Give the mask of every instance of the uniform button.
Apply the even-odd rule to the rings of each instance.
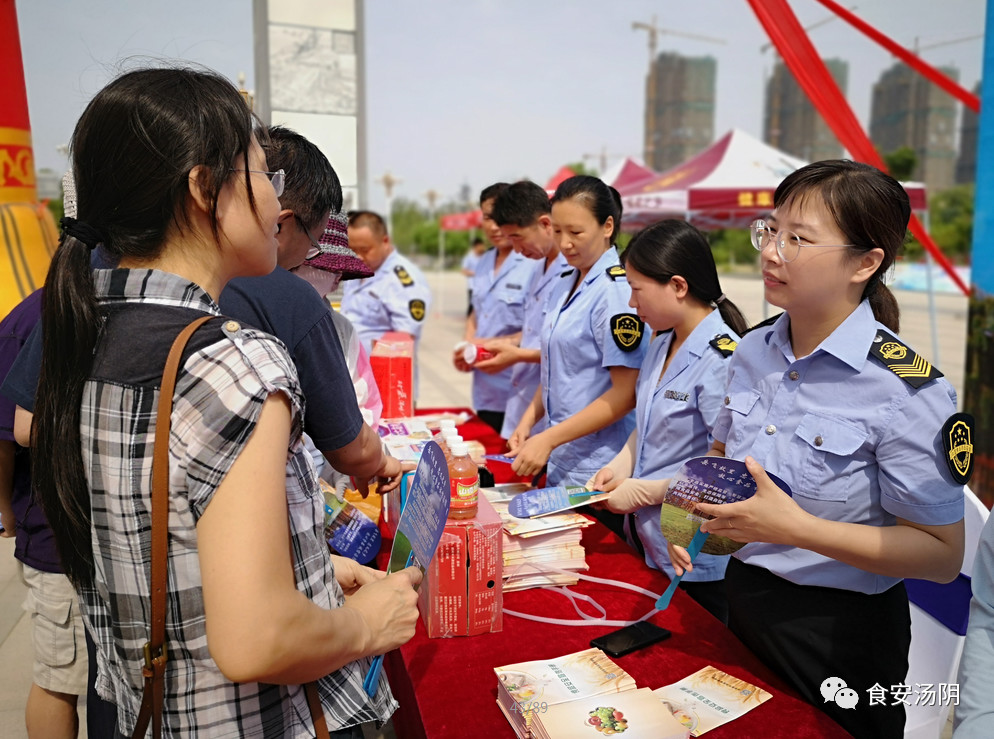
[[[724,404],[727,405],[729,405],[730,401],[730,397],[729,396],[725,396],[724,400]]]
[[[224,329],[230,332],[236,332],[240,330],[240,325],[236,321],[230,320],[224,324]]]
[[[766,426],[765,431],[766,435],[772,435],[776,433],[776,426],[772,424]]]
[[[814,444],[819,447],[823,445],[823,438],[820,434],[814,438]]]
[[[793,381],[797,381],[799,378],[799,373],[795,370],[793,370],[789,372],[789,378]]]

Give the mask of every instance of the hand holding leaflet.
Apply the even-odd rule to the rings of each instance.
[[[414,564],[424,573],[438,546],[448,515],[450,498],[448,466],[439,445],[433,441],[426,444],[417,467],[398,526],[390,556],[387,575]],[[370,696],[375,696],[384,655],[375,657],[363,683],[364,691]]]
[[[581,486],[566,486],[530,490],[520,494],[513,498],[508,505],[508,512],[513,516],[519,518],[532,518],[548,515],[606,499],[611,494],[598,491],[591,491]]]

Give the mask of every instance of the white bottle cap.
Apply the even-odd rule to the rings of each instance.
[[[462,437],[456,433],[452,433],[447,435],[444,437],[447,445],[451,448],[454,443],[463,443],[464,441]]]
[[[464,442],[460,441],[455,443],[450,444],[450,451],[453,457],[457,457],[468,456],[468,445]]]
[[[439,421],[439,427],[441,431],[448,429],[455,429],[456,424],[454,419],[447,418]]]

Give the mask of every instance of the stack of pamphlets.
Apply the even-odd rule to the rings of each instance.
[[[513,483],[480,490],[497,512],[503,522],[503,591],[507,592],[550,585],[574,585],[579,580],[569,573],[588,569],[583,548],[580,542],[582,529],[594,522],[573,510],[532,519],[520,519],[508,514],[508,503],[518,494],[529,488],[525,483]]]
[[[497,702],[519,737],[527,739],[531,736],[531,728],[535,717],[548,711],[552,706],[577,699],[606,696],[635,689],[635,681],[631,676],[609,659],[600,649],[590,649],[553,659],[519,663],[495,668],[498,681]]]
[[[591,696],[549,706],[548,711],[535,713],[530,727],[531,737],[538,739],[575,739],[587,737],[591,739],[618,734],[624,734],[624,739],[689,739],[689,731],[648,688],[630,690],[613,695]]]

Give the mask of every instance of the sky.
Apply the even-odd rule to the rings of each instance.
[[[632,30],[632,21],[656,22],[664,29],[723,40],[723,44],[664,33],[657,50],[717,58],[715,137],[737,127],[761,138],[765,80],[773,66],[773,52],[762,48],[769,41],[745,0],[419,0],[364,0],[365,20],[368,175],[372,181],[388,171],[400,180],[393,196],[424,201],[428,189],[441,193],[441,201],[454,199],[465,184],[473,195],[491,182],[529,177],[543,183],[563,164],[584,159],[596,169],[604,152],[609,166],[620,157],[642,155],[645,79],[648,69],[647,33]],[[252,0],[16,0],[36,164],[62,172],[68,165],[58,147],[67,143],[77,118],[92,95],[115,74],[144,57],[191,60],[216,69],[234,80],[244,72],[248,89],[254,89]],[[931,64],[958,66],[960,83],[971,89],[981,78],[985,0],[841,0],[845,6],[902,45],[920,47],[922,57]],[[861,122],[867,128],[873,83],[896,59],[843,21],[836,18],[811,30],[811,39],[824,58],[838,57],[849,61],[848,99]],[[804,26],[831,18],[831,13],[814,0],[789,0]],[[380,209],[386,200],[381,186],[369,183],[370,205]]]

